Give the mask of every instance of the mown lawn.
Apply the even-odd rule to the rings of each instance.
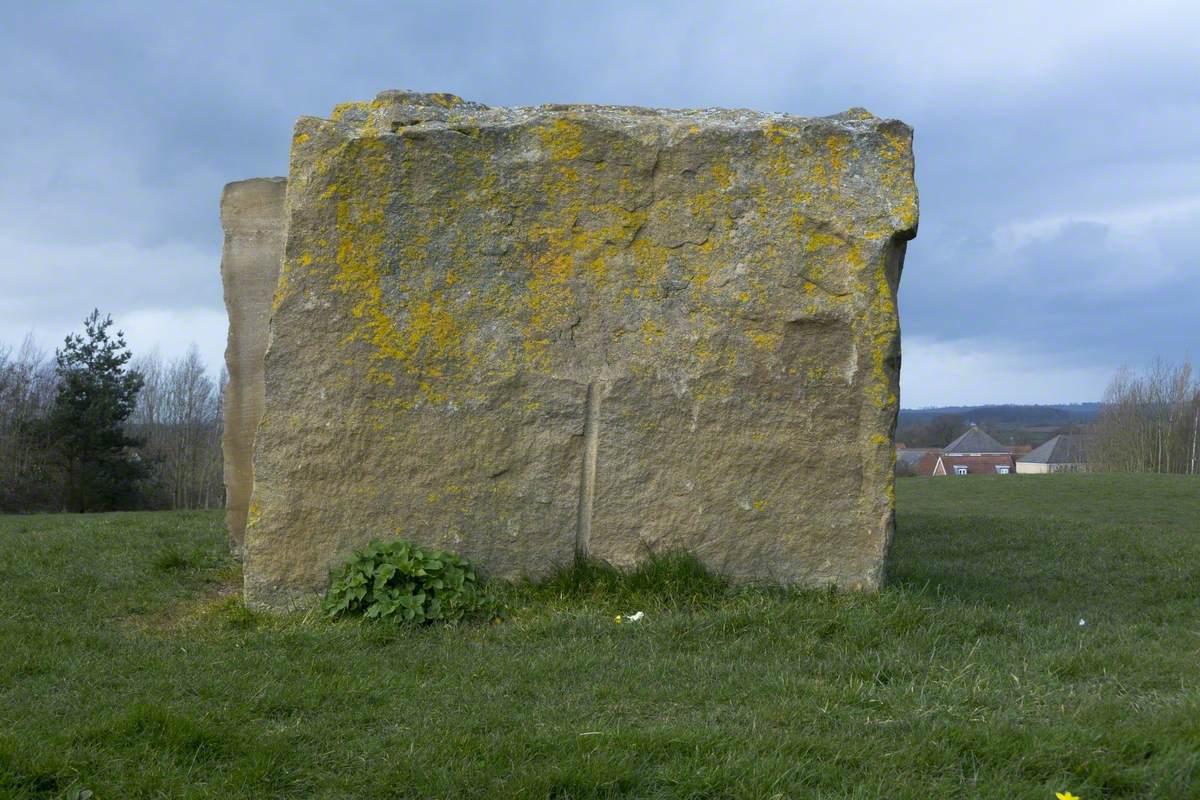
[[[631,582],[618,586],[500,587],[515,610],[506,624],[411,630],[249,614],[229,592],[238,572],[226,554],[220,514],[163,513],[0,518],[0,798],[59,798],[91,790],[97,798],[613,798],[1046,798],[1066,789],[1083,798],[1200,798],[1200,481],[1176,476],[1080,476],[902,479],[890,587],[879,596],[717,590],[684,574],[657,592]],[[645,610],[641,623],[615,625],[613,614]]]

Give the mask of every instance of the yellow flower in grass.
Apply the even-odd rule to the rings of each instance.
[[[1056,792],[1056,796],[1057,800],[1081,800],[1081,798],[1075,795],[1068,791],[1069,792]]]
[[[614,618],[614,622],[619,625],[622,621],[622,616],[618,614]]]

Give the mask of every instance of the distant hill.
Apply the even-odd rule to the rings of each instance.
[[[942,446],[948,442],[956,429],[964,430],[969,423],[979,425],[1000,441],[1009,445],[1039,445],[1057,433],[1075,430],[1094,421],[1101,406],[1100,402],[1047,405],[1014,405],[951,406],[915,409],[901,409],[897,427],[897,440],[911,446]]]
[[[940,415],[951,414],[966,417],[967,421],[986,426],[987,424],[1014,425],[1037,425],[1086,424],[1094,420],[1100,408],[1101,403],[1077,403],[1053,405],[1011,405],[954,406],[914,409],[900,409],[900,424],[926,422]]]

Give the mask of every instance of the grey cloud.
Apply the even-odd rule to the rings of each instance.
[[[1200,352],[1195,313],[1200,267],[1189,249],[1196,216],[1177,215],[1121,226],[1113,218],[1199,198],[1200,71],[1193,37],[1200,11],[1193,3],[1021,3],[994,7],[988,16],[962,4],[794,6],[746,3],[467,3],[185,3],[33,4],[10,16],[0,34],[0,107],[11,124],[0,131],[0,241],[7,248],[0,336],[35,325],[55,330],[75,323],[96,303],[119,313],[219,308],[217,198],[225,181],[285,171],[290,128],[299,114],[325,115],[333,104],[395,87],[450,91],[488,103],[601,102],[678,106],[737,106],[822,115],[858,105],[914,124],[922,205],[921,235],[910,247],[901,296],[904,327],[916,342],[994,344],[1040,364],[1068,363],[1098,369]],[[1043,229],[1014,245],[1004,232],[1044,221]]]

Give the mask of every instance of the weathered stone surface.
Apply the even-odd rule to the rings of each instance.
[[[371,102],[340,106],[330,120],[302,118],[295,127],[287,199],[287,240],[266,361],[266,410],[256,444],[254,493],[246,542],[246,599],[257,608],[305,604],[325,587],[328,569],[373,536],[399,536],[457,551],[498,576],[537,575],[583,551],[618,564],[631,564],[649,549],[685,548],[733,578],[870,589],[879,586],[893,522],[892,439],[898,400],[899,334],[896,293],[905,247],[918,222],[909,127],[856,109],[833,117],[807,118],[725,110],[675,111],[589,106],[491,109],[450,96],[390,92]]]
[[[253,481],[252,460],[254,436],[262,415],[264,394],[263,359],[267,345],[268,323],[283,252],[286,178],[264,178],[227,184],[222,195],[220,211],[224,237],[221,270],[225,302],[229,320],[226,360],[229,381],[224,397],[223,455],[227,503],[227,524],[233,553],[241,555],[246,519]]]

